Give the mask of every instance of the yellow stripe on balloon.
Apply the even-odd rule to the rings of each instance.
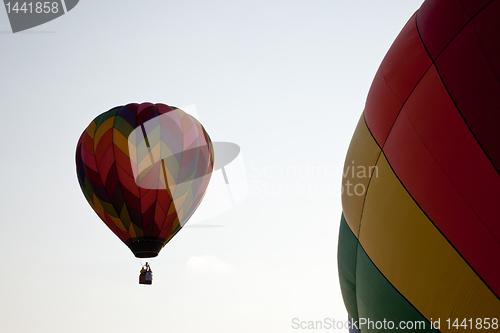
[[[108,214],[110,218],[114,223],[117,227],[119,229],[126,232],[127,230],[120,219],[112,216]]]
[[[113,116],[103,122],[97,129],[94,139],[94,149],[96,148],[99,141],[106,132],[113,127],[113,122],[114,124],[115,117]]]
[[[134,227],[134,225],[132,222],[129,227],[129,228],[128,232],[131,237],[133,238],[137,237]]]
[[[115,128],[113,130],[113,144],[128,157],[131,158],[129,154],[129,142],[127,138],[119,131]]]
[[[96,125],[95,121],[92,121],[86,129],[85,131],[86,131],[89,136],[93,139],[94,139],[95,129],[96,129]]]
[[[103,219],[105,218],[104,209],[102,205],[101,205],[99,200],[98,199],[94,193],[93,196],[93,203],[94,203],[92,207],[97,214]]]
[[[356,237],[358,237],[359,227],[361,219],[362,209],[365,199],[365,192],[370,181],[369,176],[377,171],[375,167],[381,151],[368,129],[365,122],[363,113],[359,121],[348,150],[344,166],[342,181],[342,203],[345,219]]]
[[[358,237],[362,246],[372,261],[396,289],[427,318],[446,320],[452,313],[454,318],[497,318],[500,313],[500,302],[432,223],[407,192],[394,173],[383,154],[377,164],[378,177],[373,177],[367,192]],[[442,324],[442,333],[446,331]]]

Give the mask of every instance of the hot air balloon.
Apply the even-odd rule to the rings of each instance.
[[[365,108],[352,139],[344,166],[341,222],[338,249],[338,263],[340,283],[345,305],[353,322],[361,333],[406,328],[426,332],[477,332],[483,329],[498,329],[500,317],[500,86],[500,1],[462,0],[427,0],[406,24],[389,50],[376,74],[368,95]],[[384,321],[394,326],[382,328]]]
[[[84,195],[92,208],[113,233],[125,243],[137,258],[147,258],[156,257],[161,250],[184,225],[192,215],[202,200],[209,183],[214,162],[212,144],[209,136],[201,124],[194,118],[180,109],[163,104],[141,103],[115,107],[101,114],[94,119],[82,134],[77,145],[76,156],[76,164],[78,180]]]

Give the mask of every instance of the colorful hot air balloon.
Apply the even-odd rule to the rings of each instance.
[[[499,329],[500,311],[500,135],[500,1],[462,0],[427,0],[404,27],[385,57],[373,81],[364,110],[351,142],[344,167],[342,202],[343,206],[338,249],[339,276],[345,305],[351,318],[361,332],[387,331],[374,324],[392,321],[396,327],[404,321],[425,323],[421,331],[462,332],[477,332],[488,327]],[[374,323],[369,328],[367,318]]]
[[[132,251],[137,258],[156,257],[163,247],[182,227],[196,210],[204,196],[210,179],[214,160],[211,140],[203,127],[196,119],[179,109],[162,104],[142,103],[115,107],[95,118],[83,133],[77,145],[76,157],[77,173],[80,186],[90,205],[103,221]]]

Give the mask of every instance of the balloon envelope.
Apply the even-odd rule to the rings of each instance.
[[[455,331],[456,327],[445,322],[473,318],[460,327],[468,332],[479,331],[478,321],[485,327],[484,318],[499,318],[500,310],[500,139],[500,85],[498,77],[500,70],[500,1],[456,0],[427,0],[405,26],[386,55],[375,77],[366,101],[366,105],[351,142],[344,166],[342,202],[343,206],[338,251],[338,266],[344,302],[351,318],[359,324],[361,318],[377,321],[392,320],[396,326],[403,321],[422,322],[426,325],[420,331],[437,331],[429,324],[440,319],[440,331]],[[366,326],[358,327],[362,333],[378,330]]]
[[[194,118],[177,108],[161,104],[141,103],[115,107],[95,118],[81,136],[77,146],[76,156],[77,174],[81,189],[92,208],[109,228],[130,248],[136,257],[143,258],[156,256],[167,242],[177,233],[192,215],[202,200],[210,179],[214,161],[211,140],[202,125]]]

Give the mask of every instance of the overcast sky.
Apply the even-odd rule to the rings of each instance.
[[[5,9],[0,7],[0,92],[2,113],[0,181],[0,249],[4,263],[0,267],[0,332],[16,333],[138,332],[143,329],[156,332],[245,333],[305,332],[292,326],[294,318],[300,321],[346,320],[346,315],[337,278],[336,248],[341,209],[340,196],[341,172],[348,145],[363,108],[370,85],[381,60],[405,23],[421,4],[421,0],[343,1],[339,0],[167,1],[82,0],[73,10],[59,18],[28,31],[12,34]],[[189,224],[166,246],[152,264],[155,279],[152,286],[138,285],[139,262],[127,247],[104,225],[86,202],[77,182],[74,159],[77,140],[90,121],[97,115],[113,107],[133,102],[163,103],[180,107],[194,105],[201,121],[213,140],[238,143],[248,183],[248,195],[234,208],[212,217],[195,214],[196,224]],[[214,185],[222,179],[214,176]]]

